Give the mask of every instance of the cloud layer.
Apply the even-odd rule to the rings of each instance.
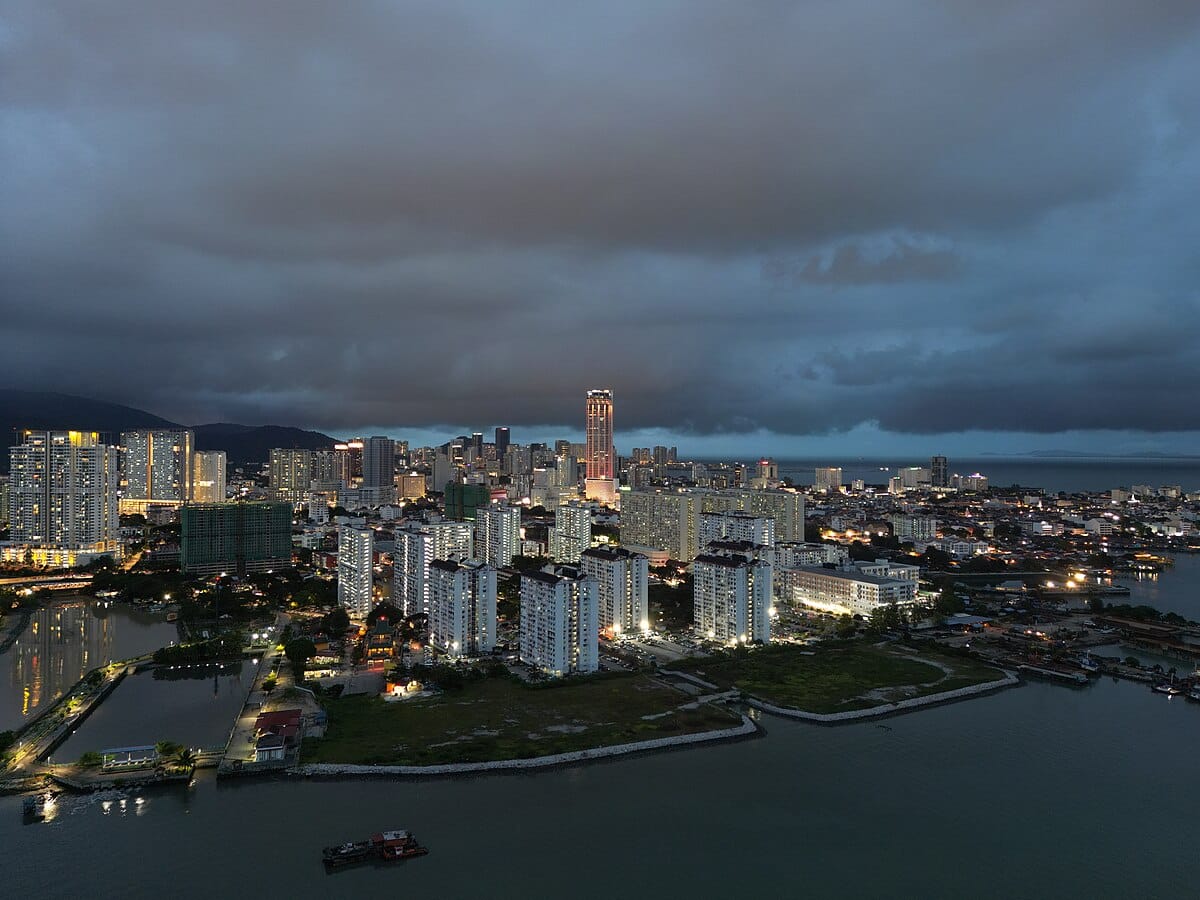
[[[0,381],[133,403],[177,420],[292,421],[333,431],[446,423],[579,424],[583,389],[604,384],[618,391],[620,426],[700,433],[822,434],[870,423],[889,432],[1127,430],[1166,432],[1200,429],[1200,403],[1187,400],[1200,369],[1200,8],[1193,1],[978,4],[831,2],[783,3],[476,4],[131,2],[119,5],[15,0],[0,19],[0,270],[5,340]]]

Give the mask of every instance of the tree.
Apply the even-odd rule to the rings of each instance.
[[[315,656],[316,650],[315,646],[311,640],[305,637],[299,637],[286,644],[284,652],[292,667],[296,682],[303,682],[305,677],[305,666],[308,660]]]
[[[195,753],[192,749],[185,747],[180,747],[177,752],[173,755],[173,761],[179,766],[190,771],[195,768],[197,758]]]
[[[342,635],[350,627],[350,619],[346,610],[342,607],[339,607],[322,618],[322,627],[325,632],[330,635]]]
[[[77,761],[77,765],[81,768],[94,768],[100,766],[103,761],[101,754],[95,751],[89,751],[82,754]]]

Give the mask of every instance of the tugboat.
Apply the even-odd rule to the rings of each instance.
[[[396,861],[424,855],[428,853],[428,849],[418,843],[411,833],[402,830],[377,833],[371,837],[371,846],[376,848],[381,858],[386,861]]]
[[[390,862],[398,861],[428,854],[428,849],[419,844],[411,832],[403,830],[391,830],[373,834],[368,840],[348,843],[332,847],[328,847],[323,850],[323,862],[328,872],[371,860]]]

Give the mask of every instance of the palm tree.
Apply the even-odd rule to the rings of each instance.
[[[163,740],[156,743],[155,749],[160,759],[164,760],[177,754],[182,748],[180,744],[170,741]]]
[[[179,766],[190,771],[195,768],[197,759],[196,754],[191,748],[184,747],[180,747],[174,755],[174,762]]]

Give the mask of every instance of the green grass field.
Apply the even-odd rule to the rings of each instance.
[[[686,711],[676,708],[691,701],[687,695],[648,676],[639,675],[533,688],[500,677],[467,684],[463,690],[449,692],[430,698],[388,703],[376,697],[355,696],[326,702],[330,722],[325,739],[303,741],[301,763],[324,763],[419,765],[527,758],[610,745],[708,731],[737,725],[741,717],[728,709],[707,705]]]
[[[853,643],[831,646],[801,647],[793,645],[774,645],[726,656],[692,659],[678,666],[726,689],[736,687],[746,694],[773,704],[823,714],[861,709],[993,681],[1000,677],[999,671],[971,659],[920,648]]]

